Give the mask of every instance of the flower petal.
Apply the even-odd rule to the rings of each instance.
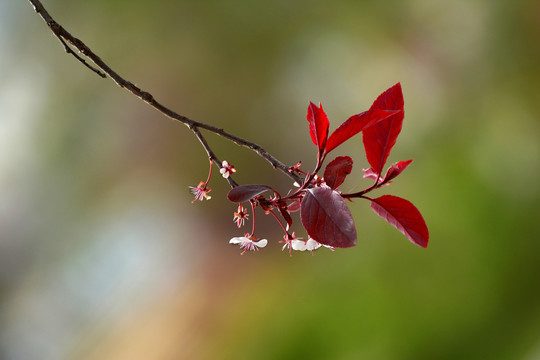
[[[250,240],[245,237],[234,237],[230,239],[229,243],[232,244],[239,244]]]
[[[313,251],[317,249],[323,245],[321,244],[315,240],[311,238],[309,238],[306,243],[306,250]]]
[[[253,242],[253,244],[260,248],[264,248],[267,244],[268,243],[267,239],[262,239],[256,242]]]
[[[293,250],[300,251],[305,251],[306,249],[306,242],[302,240],[292,240],[291,242],[291,246]]]

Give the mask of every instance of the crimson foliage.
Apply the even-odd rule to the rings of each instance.
[[[312,140],[319,150],[319,152],[321,155],[325,148],[328,135],[329,124],[329,120],[324,112],[321,103],[318,108],[315,104],[314,105],[311,101],[308,107],[307,120],[308,120],[310,133]]]
[[[369,110],[350,117],[344,122],[329,136],[329,121],[321,105],[317,106],[310,102],[308,108],[307,117],[311,139],[317,148],[317,164],[313,172],[300,171],[300,163],[289,170],[303,176],[304,180],[295,191],[284,197],[267,185],[245,185],[236,187],[229,192],[228,197],[231,201],[239,203],[249,201],[256,205],[260,205],[267,214],[271,213],[279,220],[273,210],[277,209],[286,222],[287,228],[280,223],[286,233],[284,237],[286,243],[292,249],[291,242],[298,238],[288,232],[293,222],[290,212],[295,211],[300,207],[300,216],[302,224],[311,239],[329,247],[345,248],[355,246],[357,242],[357,233],[352,215],[344,199],[359,198],[368,199],[374,212],[405,235],[412,243],[425,248],[429,241],[429,232],[423,217],[415,206],[407,200],[391,195],[384,195],[377,198],[369,198],[366,194],[384,185],[388,184],[405,170],[413,160],[400,161],[390,166],[383,177],[382,173],[387,160],[402,128],[404,116],[404,103],[401,85],[398,83],[379,95]],[[373,179],[375,183],[356,193],[343,193],[338,189],[352,171],[353,161],[350,156],[339,156],[326,165],[322,179],[317,175],[326,159],[327,154],[351,138],[358,133],[363,133],[363,141],[367,160],[371,167],[365,170],[364,177]],[[267,198],[261,196],[268,191],[274,191],[274,196]]]
[[[384,110],[397,110],[397,112],[385,119],[366,129],[363,134],[363,141],[366,153],[367,159],[376,174],[381,172],[401,130],[404,117],[404,113],[403,108],[404,104],[401,86],[399,83],[387,90],[377,98],[370,109],[371,110],[379,109]]]
[[[388,111],[376,109],[370,110],[352,116],[341,125],[330,135],[326,148],[326,153],[328,153],[349,139],[363,130],[397,113],[396,111]]]
[[[333,189],[335,189],[341,185],[345,180],[346,176],[350,174],[352,170],[353,160],[348,156],[341,156],[336,158],[327,165],[324,174],[324,180],[327,185]]]
[[[410,202],[404,199],[391,195],[384,195],[375,199],[371,199],[371,207],[375,213],[384,219],[390,224],[395,227],[407,237],[410,241],[419,246],[426,248],[428,244],[429,237],[429,233],[425,222],[417,208]]]

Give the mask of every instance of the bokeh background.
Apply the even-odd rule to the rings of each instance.
[[[258,235],[271,241],[262,252],[241,255],[238,247],[227,244],[230,238],[244,233],[231,222],[235,205],[226,201],[227,184],[216,175],[211,182],[213,200],[194,204],[188,187],[206,178],[208,168],[204,151],[185,125],[169,120],[108,80],[101,79],[67,54],[27,1],[0,0],[0,358],[8,360],[267,359],[540,359],[540,90],[540,5],[539,1],[443,0],[385,1],[209,1],[47,0],[43,3],[56,20],[85,42],[113,68],[179,113],[220,127],[258,143],[285,163],[313,166],[315,154],[305,118],[308,101],[322,102],[334,128],[349,116],[367,109],[378,94],[400,80],[404,90],[406,115],[403,130],[388,162],[416,159],[403,175],[382,192],[408,198],[422,211],[431,232],[431,243],[426,250],[412,245],[400,233],[372,213],[367,202],[350,204],[360,236],[357,248],[289,255],[277,244],[283,235],[271,220],[259,215]],[[210,134],[208,139],[219,157],[235,164],[239,183],[269,183],[286,193],[291,181],[249,151]],[[360,137],[335,152],[352,155],[356,166],[343,188],[365,187],[361,169],[367,166]]]

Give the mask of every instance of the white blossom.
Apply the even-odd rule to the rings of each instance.
[[[296,239],[292,240],[290,245],[293,250],[300,251],[312,251],[312,252],[318,249],[322,246],[328,248],[333,251],[334,247],[326,245],[324,245],[311,238],[310,237],[307,241]]]
[[[268,243],[267,239],[258,239],[253,236],[249,238],[247,233],[244,237],[234,237],[230,239],[229,244],[238,244],[241,249],[245,249],[242,253],[243,254],[247,251],[258,251],[260,248],[264,248]]]
[[[220,169],[220,173],[221,173],[223,177],[227,179],[232,173],[236,172],[236,170],[233,165],[231,165],[226,161],[225,160],[222,162],[222,166]]]

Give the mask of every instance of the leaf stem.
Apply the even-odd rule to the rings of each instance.
[[[250,237],[252,237],[254,236],[255,228],[255,219],[256,221],[255,212],[255,202],[251,200],[250,202],[252,210],[252,220],[253,218],[252,225],[252,231],[250,235]]]
[[[355,193],[347,194],[342,194],[340,195],[344,198],[363,198],[370,199],[367,197],[363,195],[366,194],[378,188],[384,184],[382,183],[376,183],[371,186],[361,191]]]
[[[277,221],[282,228],[286,234],[290,236],[290,234],[289,234],[287,229],[286,229],[281,221],[273,211],[272,210],[268,212],[273,215],[273,216]]]

